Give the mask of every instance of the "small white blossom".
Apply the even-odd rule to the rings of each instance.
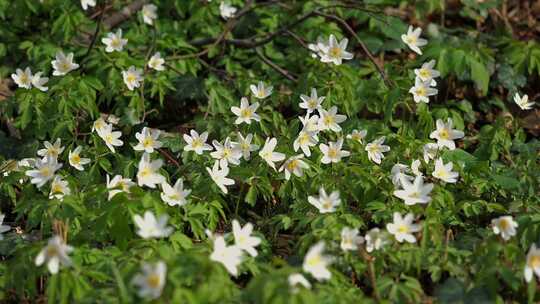
[[[160,52],[156,52],[149,60],[148,63],[148,67],[158,71],[162,71],[166,69],[165,68],[164,65],[165,61],[161,56]]]
[[[292,293],[296,293],[299,291],[297,286],[300,285],[304,287],[305,288],[309,289],[311,288],[311,284],[309,282],[302,274],[298,273],[293,273],[288,276],[288,282]]]
[[[65,148],[61,146],[61,139],[57,138],[53,145],[49,141],[45,141],[44,144],[45,148],[37,151],[37,154],[42,157],[47,158],[52,158],[56,159],[63,152]]]
[[[386,226],[389,233],[393,235],[399,243],[402,243],[404,240],[410,243],[415,243],[416,239],[413,233],[417,232],[421,230],[421,225],[417,224],[413,224],[414,219],[414,215],[412,213],[408,213],[404,218],[399,212],[394,212],[393,217],[393,223],[390,223]]]
[[[122,71],[123,80],[126,85],[130,91],[132,91],[136,88],[140,88],[140,84],[143,80],[143,75],[142,77],[143,71],[140,69],[138,69],[131,65],[127,71]]]
[[[48,82],[49,78],[47,77],[41,77],[42,73],[43,72],[38,72],[32,76],[32,85],[39,90],[44,92],[48,91],[48,87],[45,87],[45,84]]]
[[[235,106],[231,107],[231,111],[238,117],[235,121],[235,124],[239,124],[244,123],[251,124],[251,120],[260,121],[260,116],[256,113],[257,107],[258,109],[260,103],[256,102],[250,105],[246,97],[242,97],[240,107]]]
[[[423,176],[423,174],[420,170],[421,163],[419,159],[415,159],[411,164],[411,169],[412,173],[416,176]]]
[[[61,76],[65,75],[71,71],[77,69],[78,69],[79,65],[73,62],[74,55],[73,53],[69,53],[66,58],[64,52],[60,51],[56,53],[56,59],[52,61],[51,62],[52,65],[54,70],[53,73],[54,76]]]
[[[389,241],[385,232],[380,230],[379,228],[373,228],[367,232],[365,236],[366,246],[366,251],[369,252],[380,249],[389,242]]]
[[[447,183],[456,183],[459,175],[459,173],[452,171],[453,165],[452,161],[444,165],[442,158],[438,158],[435,162],[435,168],[432,174],[432,176],[443,181]]]
[[[236,276],[238,275],[238,267],[241,263],[243,258],[243,254],[242,249],[235,245],[231,246],[227,246],[223,236],[218,236],[214,238],[213,247],[213,251],[210,257],[211,260],[222,264],[231,275]]]
[[[425,83],[429,83],[431,87],[432,86],[436,86],[436,82],[434,78],[438,77],[440,76],[440,72],[434,69],[433,69],[436,63],[435,59],[430,61],[428,62],[423,64],[420,69],[414,69],[414,74],[415,72],[416,77],[420,78],[421,81]]]
[[[308,130],[301,130],[298,136],[293,143],[293,147],[295,152],[297,152],[299,148],[301,149],[305,156],[310,157],[311,155],[310,147],[316,146],[318,142],[318,138],[316,134],[316,132],[306,131]]]
[[[344,227],[341,232],[341,241],[340,246],[343,251],[359,250],[358,249],[358,245],[364,243],[364,239],[363,237],[359,235],[359,230],[357,229],[353,229],[348,227]]]
[[[339,191],[333,191],[329,196],[323,187],[319,188],[319,197],[312,196],[308,196],[308,202],[317,208],[321,214],[326,213],[331,213],[336,211],[336,207],[340,205],[341,201],[339,197]]]
[[[533,243],[529,250],[529,251],[526,258],[526,264],[524,270],[524,275],[526,282],[530,282],[531,281],[533,277],[533,272],[539,279],[540,277],[540,249],[537,249],[536,244]]]
[[[160,261],[153,265],[146,263],[142,265],[142,272],[135,275],[132,281],[132,284],[137,286],[137,293],[140,297],[150,299],[156,299],[160,297],[166,281],[167,267],[165,263]]]
[[[50,180],[54,177],[56,171],[62,167],[62,164],[58,163],[56,158],[46,158],[44,159],[37,159],[35,165],[35,169],[29,170],[25,172],[27,176],[31,177],[31,183],[36,185],[39,189],[41,187]]]
[[[344,115],[337,114],[337,107],[333,106],[327,111],[321,108],[319,111],[320,117],[318,123],[318,128],[320,131],[331,130],[335,132],[340,132],[342,128],[338,125],[345,121],[347,117]]]
[[[81,0],[81,5],[83,9],[83,10],[87,10],[89,6],[90,7],[94,7],[96,4],[96,0]]]
[[[366,145],[365,149],[368,153],[368,157],[369,159],[377,164],[381,164],[382,159],[384,158],[384,154],[382,153],[390,151],[390,147],[386,145],[383,145],[385,141],[385,136],[383,136]]]
[[[215,161],[215,162],[212,169],[206,167],[206,169],[212,179],[220,189],[223,193],[227,194],[228,192],[226,186],[234,185],[234,183],[235,183],[233,179],[227,178],[228,172],[229,174],[229,169],[227,166],[219,168],[219,161]]]
[[[190,135],[184,134],[183,137],[187,144],[184,148],[185,151],[194,151],[197,155],[202,155],[204,151],[209,151],[213,150],[212,146],[206,143],[208,136],[208,132],[204,132],[199,135],[197,131],[193,130],[190,130]]]
[[[251,144],[253,138],[253,134],[249,133],[245,138],[240,132],[237,133],[238,137],[238,141],[237,143],[233,143],[236,148],[240,150],[245,160],[249,160],[251,155],[251,152],[257,151],[259,149],[259,145]]]
[[[157,19],[157,6],[153,4],[148,4],[143,6],[142,11],[143,19],[144,23],[151,25],[153,25],[154,20]]]
[[[128,193],[130,192],[130,188],[136,184],[129,178],[124,178],[120,175],[115,175],[111,181],[109,175],[107,175],[106,178],[107,189],[109,190],[108,195],[108,200],[110,201],[116,194],[121,193],[123,192]]]
[[[119,139],[122,135],[123,134],[119,131],[113,131],[113,127],[112,124],[106,124],[102,127],[104,128],[98,129],[96,128],[98,134],[104,141],[106,145],[110,150],[112,153],[116,153],[115,147],[118,147],[123,145],[123,141]]]
[[[165,177],[158,172],[161,167],[162,167],[163,163],[162,159],[153,160],[153,162],[150,158],[150,154],[145,152],[142,156],[139,164],[137,176],[137,181],[139,186],[147,186],[151,188],[155,188],[157,184],[161,184],[165,181]]]
[[[367,130],[361,130],[359,131],[355,129],[355,130],[352,131],[351,134],[347,135],[346,138],[349,139],[359,142],[362,145],[367,134]]]
[[[518,227],[518,223],[514,221],[513,217],[511,216],[503,216],[496,218],[491,221],[493,231],[496,235],[500,234],[502,238],[506,241],[508,241],[511,237],[516,235],[517,231],[516,228]]]
[[[231,3],[224,1],[222,1],[219,8],[220,10],[220,14],[223,19],[228,19],[234,17],[237,11],[237,8],[229,4]]]
[[[296,175],[298,177],[302,177],[303,175],[303,170],[309,168],[309,165],[305,162],[302,159],[304,155],[303,154],[299,154],[291,157],[283,163],[284,164],[280,167],[279,172],[285,171],[285,180],[289,180],[292,174]]]
[[[423,156],[425,163],[429,163],[430,160],[435,159],[438,153],[439,147],[436,143],[428,143],[423,146]]]
[[[61,179],[61,177],[57,175],[53,180],[51,184],[51,189],[49,195],[49,199],[57,199],[61,201],[62,201],[65,195],[70,195],[71,191],[69,187],[68,182]]]
[[[306,96],[308,95],[301,94],[300,97],[303,102],[299,103],[300,108],[306,109],[308,114],[312,113],[313,111],[321,109],[321,105],[325,98],[325,96],[318,97],[317,95],[317,91],[314,87],[311,90],[311,96]]]
[[[424,185],[424,178],[421,176],[416,176],[413,183],[410,182],[410,180],[402,175],[400,178],[400,183],[403,188],[402,190],[395,190],[394,193],[395,196],[403,200],[406,205],[425,204],[429,203],[431,200],[430,194],[433,188],[433,184],[429,183]]]
[[[36,266],[40,266],[47,262],[47,267],[51,274],[57,274],[61,266],[69,266],[72,264],[71,260],[68,255],[73,251],[73,247],[66,245],[60,236],[55,236],[49,239],[47,246],[40,251],[35,260]]]
[[[305,117],[299,116],[299,118],[303,126],[303,131],[313,132],[315,135],[320,131],[319,128],[319,117],[318,115],[314,115],[310,116],[311,115],[307,113]]]
[[[414,86],[410,88],[409,93],[413,95],[413,98],[416,103],[424,102],[425,104],[429,103],[429,98],[430,96],[434,96],[438,94],[438,90],[434,88],[430,87],[430,85],[431,81],[427,82],[422,81],[418,76],[415,80],[415,84]]]
[[[273,86],[267,86],[261,81],[259,81],[256,87],[254,84],[250,85],[250,89],[254,97],[260,99],[264,99],[271,95],[273,90]]]
[[[327,280],[331,278],[331,273],[328,269],[328,266],[332,263],[332,258],[323,254],[325,246],[324,242],[321,241],[310,248],[304,258],[303,266],[303,270],[308,273],[312,275],[316,280],[320,281]]]
[[[265,160],[267,164],[275,170],[276,170],[275,164],[273,163],[278,162],[279,162],[285,159],[285,154],[278,152],[274,152],[274,150],[277,145],[277,139],[275,138],[267,138],[263,147],[259,152],[259,156],[264,160]]]
[[[253,231],[253,226],[251,223],[247,223],[244,227],[241,227],[238,221],[235,218],[232,222],[233,233],[235,241],[235,245],[239,248],[245,251],[254,258],[258,255],[256,248],[261,242],[261,238],[257,237],[251,235]]]
[[[30,68],[26,67],[24,71],[20,69],[16,69],[16,73],[12,74],[11,73],[11,77],[16,84],[17,84],[19,88],[31,89],[33,76]]]
[[[157,149],[161,148],[163,145],[159,140],[160,132],[159,130],[151,129],[147,127],[144,127],[141,132],[137,132],[135,135],[136,139],[139,141],[137,145],[132,148],[137,151],[144,151],[147,153],[153,153]]]
[[[68,155],[69,164],[76,169],[80,171],[84,171],[84,165],[88,164],[92,161],[88,158],[81,158],[80,154],[82,150],[82,146],[78,146],[74,151],[69,151],[69,157]]]
[[[220,167],[226,167],[230,164],[235,165],[240,165],[240,158],[242,157],[242,153],[240,149],[235,145],[231,141],[228,136],[225,140],[224,145],[215,140],[212,143],[215,148],[215,151],[210,153],[212,157],[220,161]]]
[[[413,26],[409,26],[407,34],[405,34],[401,35],[401,38],[404,43],[412,50],[418,54],[422,56],[422,52],[420,48],[421,47],[427,44],[427,40],[420,38],[421,32],[422,34],[422,30],[420,27],[415,29],[414,30]]]
[[[517,92],[514,97],[514,102],[518,105],[521,110],[531,110],[535,103],[533,101],[529,102],[528,99],[528,95],[524,94],[521,98]]]
[[[319,147],[323,155],[322,160],[321,158],[321,163],[326,164],[333,163],[337,163],[341,161],[341,158],[351,156],[349,151],[342,150],[343,138],[339,138],[336,142],[329,142],[328,145],[324,144],[320,144]]]
[[[167,224],[169,217],[166,213],[157,218],[155,216],[151,211],[146,211],[144,214],[144,218],[137,214],[132,217],[138,229],[136,233],[144,239],[155,238],[162,238],[167,237],[173,232],[173,228],[166,225]]]
[[[441,148],[446,147],[451,150],[455,150],[455,144],[454,140],[459,139],[465,137],[463,132],[453,128],[453,122],[451,118],[448,118],[447,123],[444,123],[441,119],[437,119],[436,123],[437,129],[431,133],[429,137],[437,140],[437,145]]]
[[[391,172],[392,183],[393,183],[395,187],[400,188],[398,187],[402,187],[400,179],[403,177],[409,181],[411,181],[415,178],[411,176],[406,174],[406,173],[410,172],[410,168],[407,166],[403,164],[397,163],[392,167]]]
[[[334,35],[331,34],[329,37],[328,44],[317,44],[320,51],[321,57],[321,62],[329,63],[333,63],[336,65],[341,65],[343,60],[349,60],[353,58],[353,54],[346,51],[346,48],[349,40],[345,38],[338,42]]]
[[[166,182],[161,183],[162,187],[161,199],[165,202],[170,206],[184,206],[187,202],[187,198],[192,191],[189,189],[184,189],[183,183],[183,179],[179,178],[173,186]]]
[[[116,51],[121,52],[126,44],[128,43],[128,39],[123,39],[122,36],[122,29],[118,29],[116,33],[110,32],[107,35],[107,37],[101,39],[102,43],[106,45],[106,47],[105,51],[109,53]]]

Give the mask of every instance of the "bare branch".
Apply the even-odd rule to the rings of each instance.
[[[280,67],[269,59],[264,56],[260,49],[256,48],[255,51],[256,53],[262,61],[268,65],[276,71],[288,79],[294,82],[298,81],[295,76],[294,76],[289,72],[283,68]]]

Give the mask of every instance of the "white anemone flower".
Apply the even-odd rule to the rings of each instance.
[[[335,212],[338,205],[340,205],[341,201],[339,197],[339,191],[333,191],[329,196],[325,190],[322,186],[319,190],[319,197],[312,196],[308,196],[308,202],[317,208],[321,214]]]
[[[169,217],[166,213],[157,218],[152,211],[146,211],[143,217],[137,214],[132,217],[138,229],[136,233],[144,239],[157,238],[164,238],[169,236],[173,232],[173,228],[167,225]]]
[[[417,241],[414,235],[415,232],[419,232],[421,229],[421,224],[413,224],[414,219],[414,215],[412,213],[408,213],[404,218],[399,212],[394,212],[393,217],[393,223],[390,223],[386,226],[389,233],[393,235],[400,244],[404,241],[411,243],[415,243]]]
[[[324,255],[325,244],[321,241],[311,247],[304,258],[303,266],[303,270],[308,273],[312,275],[316,280],[320,281],[329,280],[331,277],[331,273],[328,269],[328,267],[332,262],[333,259],[330,256]]]
[[[54,236],[49,240],[47,245],[42,249],[36,257],[35,262],[36,266],[40,266],[46,263],[48,269],[51,274],[55,274],[58,273],[59,269],[64,266],[70,266],[72,263],[69,254],[73,251],[73,247],[66,244],[65,243],[60,236]]]
[[[163,261],[159,261],[153,265],[146,263],[142,265],[142,272],[135,275],[132,281],[132,284],[137,286],[137,294],[142,298],[152,299],[156,299],[160,297],[166,282],[167,266]]]

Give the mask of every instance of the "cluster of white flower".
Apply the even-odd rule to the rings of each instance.
[[[320,58],[321,62],[326,63],[333,63],[336,65],[341,65],[344,60],[349,60],[353,58],[353,54],[346,51],[348,40],[349,39],[345,38],[338,42],[335,36],[331,34],[327,42],[320,38],[317,39],[317,43],[312,44],[308,44],[308,48],[313,52],[312,55],[313,58]]]

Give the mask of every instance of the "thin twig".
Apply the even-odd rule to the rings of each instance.
[[[81,60],[81,62],[83,62],[85,58],[89,56],[90,53],[95,45],[98,36],[100,31],[101,25],[103,21],[104,17],[107,7],[107,3],[105,2],[97,23],[96,28],[91,40],[90,44],[86,53]]]
[[[360,252],[361,256],[365,259],[368,264],[368,273],[369,277],[372,287],[373,291],[373,295],[377,301],[378,303],[381,300],[379,292],[376,283],[375,269],[374,262],[375,258],[370,255],[366,252],[364,248],[360,248]]]
[[[168,160],[176,166],[176,167],[181,168],[181,165],[179,161],[177,160],[165,150],[161,148],[157,150]]]
[[[255,50],[256,53],[262,61],[268,65],[273,69],[288,79],[294,82],[298,82],[297,81],[296,77],[286,70],[280,67],[269,59],[265,57],[263,53],[257,48]]]

